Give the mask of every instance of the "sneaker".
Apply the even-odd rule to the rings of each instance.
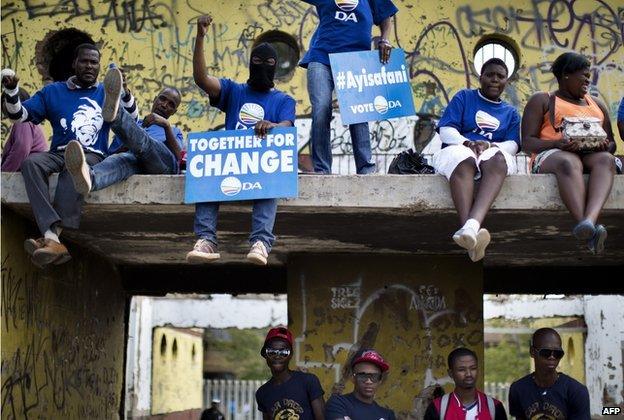
[[[471,228],[460,228],[453,236],[453,240],[461,247],[465,249],[470,250],[474,249],[477,243],[477,236],[475,231]]]
[[[595,226],[595,233],[593,237],[588,241],[587,245],[590,251],[594,254],[599,254],[603,252],[605,247],[605,243],[608,235],[606,229],[603,225],[599,224]]]
[[[33,253],[38,249],[43,248],[45,245],[45,238],[41,237],[37,239],[28,238],[30,239],[25,240],[24,245],[24,249],[27,254],[32,257]]]
[[[485,248],[490,244],[491,237],[487,229],[482,228],[477,232],[476,239],[477,237],[476,245],[473,249],[468,251],[468,254],[471,260],[474,262],[478,261],[484,258],[485,254]]]
[[[86,195],[91,191],[92,184],[89,167],[86,161],[85,155],[81,144],[75,140],[71,140],[68,144],[65,150],[65,164],[68,171],[72,178],[75,189],[79,194]]]
[[[264,243],[258,240],[252,245],[250,250],[246,257],[248,261],[258,265],[266,265],[268,257],[268,252]]]
[[[595,233],[596,233],[596,229],[593,223],[589,219],[585,219],[578,223],[573,229],[573,234],[578,240],[585,241],[589,240],[594,237]]]
[[[220,255],[217,251],[217,246],[208,240],[204,239],[200,239],[196,241],[196,242],[192,251],[188,252],[186,256],[186,261],[191,264],[204,264],[213,262],[219,259]]]
[[[32,255],[32,262],[39,267],[43,267],[52,263],[56,265],[62,264],[70,260],[71,257],[66,247],[60,243],[50,239],[44,239],[44,246],[34,251]]]
[[[114,121],[117,115],[123,86],[122,75],[118,68],[113,67],[108,70],[103,81],[105,94],[104,102],[102,106],[102,117],[105,122],[110,122]]]

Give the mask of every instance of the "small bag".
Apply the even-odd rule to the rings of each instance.
[[[435,173],[434,168],[428,164],[425,158],[421,154],[415,153],[411,148],[398,154],[391,163],[388,169],[388,174],[431,174]]]
[[[602,126],[600,119],[595,117],[564,117],[561,126],[556,127],[554,123],[555,103],[555,95],[551,93],[549,105],[550,122],[556,132],[561,132],[564,139],[568,141],[578,143],[580,150],[591,150],[596,148],[608,137]]]

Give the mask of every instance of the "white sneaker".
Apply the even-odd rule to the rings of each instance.
[[[477,243],[477,235],[475,231],[471,228],[467,227],[468,228],[462,228],[457,231],[453,236],[453,240],[461,247],[465,249],[470,250],[474,249]]]
[[[247,256],[247,260],[255,264],[260,265],[267,265],[268,252],[263,242],[258,240],[252,245],[250,250]]]
[[[478,232],[476,236],[477,240],[476,245],[473,249],[468,251],[468,254],[471,260],[474,262],[478,261],[484,258],[485,254],[485,248],[490,244],[491,237],[487,229],[481,228]]]
[[[115,67],[108,69],[103,82],[105,94],[104,101],[102,107],[102,117],[105,122],[110,122],[114,121],[117,115],[123,86],[123,77],[119,69]]]
[[[196,241],[193,250],[187,253],[186,257],[186,261],[191,264],[202,264],[211,263],[219,259],[220,255],[217,251],[217,247],[211,242],[205,239],[200,239]]]
[[[65,165],[72,178],[76,191],[84,196],[91,191],[92,184],[89,167],[86,160],[82,145],[77,140],[72,140],[67,145],[64,153]]]

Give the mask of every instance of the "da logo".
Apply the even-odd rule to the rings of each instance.
[[[240,193],[241,190],[245,191],[257,189],[261,190],[262,188],[260,182],[246,182],[242,183],[238,178],[230,176],[223,179],[220,186],[222,193],[227,196],[234,196]]]
[[[500,121],[496,118],[485,111],[479,110],[475,115],[475,122],[478,128],[474,129],[473,132],[474,132],[490,140],[491,140],[493,136],[493,132],[497,130],[500,125]]]
[[[390,109],[401,107],[401,103],[398,101],[392,101],[394,100],[388,101],[384,96],[379,95],[374,98],[373,104],[376,111],[381,114],[384,114]]]
[[[241,108],[239,112],[239,119],[245,126],[250,127],[254,126],[258,122],[264,119],[264,109],[259,105],[255,103],[245,103]]]
[[[351,12],[359,5],[359,0],[335,0],[335,4],[340,10],[336,11],[335,15],[335,19],[342,21],[349,21],[358,22],[356,16],[354,12]]]

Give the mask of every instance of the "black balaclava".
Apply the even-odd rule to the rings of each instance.
[[[250,65],[250,76],[247,83],[252,89],[259,91],[267,91],[274,87],[274,83],[273,81],[277,64],[277,52],[271,45],[265,42],[258,45],[251,50]],[[271,66],[263,62],[269,58],[272,58],[276,60],[276,65]],[[254,64],[251,59],[255,56],[262,59],[263,63],[261,64]]]

